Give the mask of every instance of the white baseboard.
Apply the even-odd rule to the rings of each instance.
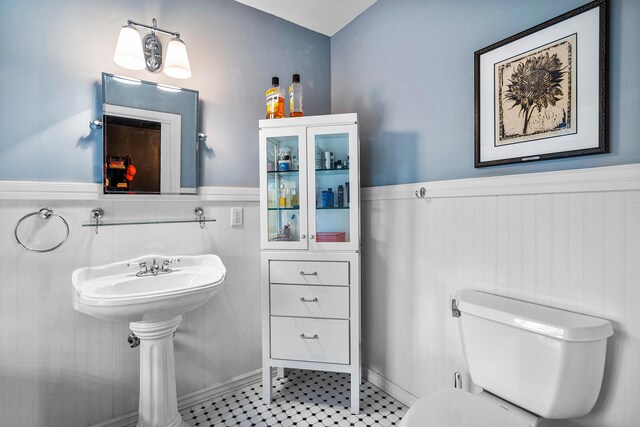
[[[246,386],[260,381],[262,377],[262,368],[257,370],[237,376],[229,380],[179,397],[178,404],[178,409],[182,410],[204,401],[209,400],[234,391]],[[418,399],[417,397],[388,379],[364,365],[362,365],[362,372],[363,378],[407,406],[413,405]],[[137,411],[135,411],[107,420],[94,424],[88,427],[128,427],[135,426],[137,422]]]
[[[192,406],[198,403],[215,398],[256,382],[261,380],[262,368],[248,373],[237,376],[227,381],[178,397],[178,409],[181,410]],[[136,426],[138,415],[137,411],[135,411],[104,421],[92,425],[89,427],[125,427]]]
[[[362,364],[362,370],[363,378],[382,390],[402,403],[408,406],[412,406],[418,399],[416,396],[388,379],[380,374],[370,369],[370,368]]]
[[[460,197],[494,196],[513,195],[616,191],[640,190],[640,164],[625,165],[557,171],[475,178],[434,181],[418,183],[361,188],[361,197],[362,201],[385,200],[412,199],[417,198],[415,192],[424,186],[426,192],[426,199]]]

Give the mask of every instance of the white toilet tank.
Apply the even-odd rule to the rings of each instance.
[[[457,306],[461,313],[459,323],[462,344],[472,381],[486,390],[510,402],[545,418],[558,419],[579,417],[590,412],[598,398],[604,371],[607,338],[614,333],[610,321],[472,290],[461,290],[456,295]]]

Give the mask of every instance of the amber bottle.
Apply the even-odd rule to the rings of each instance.
[[[270,119],[285,118],[285,93],[283,89],[279,87],[279,78],[275,76],[272,79],[272,87],[265,92],[266,100],[266,119]]]

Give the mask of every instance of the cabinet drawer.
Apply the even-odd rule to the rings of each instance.
[[[349,287],[294,285],[271,285],[271,315],[282,316],[312,317],[331,318],[338,318],[349,319]]]
[[[271,357],[275,359],[283,359],[344,364],[349,364],[349,320],[343,320],[298,318],[286,317],[271,317]]]
[[[320,285],[349,285],[349,263],[337,261],[335,262],[299,261],[270,261],[270,283],[295,284]]]

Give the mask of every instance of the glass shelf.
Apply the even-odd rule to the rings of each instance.
[[[81,224],[82,227],[92,227],[95,229],[95,233],[98,234],[99,227],[138,225],[166,224],[189,223],[198,223],[200,228],[204,228],[206,222],[215,222],[216,219],[205,217],[202,208],[197,208],[193,210],[197,218],[187,219],[166,219],[138,220],[123,220],[103,221],[104,211],[100,208],[96,208],[91,211],[90,217],[94,219],[90,222]]]
[[[347,206],[345,207],[316,207],[316,210],[347,210],[351,207]]]
[[[215,222],[217,219],[205,218],[200,219],[178,220],[152,220],[130,221],[101,221],[96,224],[96,222],[87,223],[83,223],[81,227],[100,227],[109,226],[132,225],[142,225],[161,224],[184,223],[196,223]]]
[[[348,174],[349,170],[348,168],[343,168],[341,169],[315,169],[316,175],[337,175]]]
[[[273,171],[267,171],[268,174],[298,174],[299,170],[278,171],[277,170]]]
[[[267,209],[270,211],[296,211],[300,209],[299,207],[285,208],[278,207],[276,208],[271,207]]]

